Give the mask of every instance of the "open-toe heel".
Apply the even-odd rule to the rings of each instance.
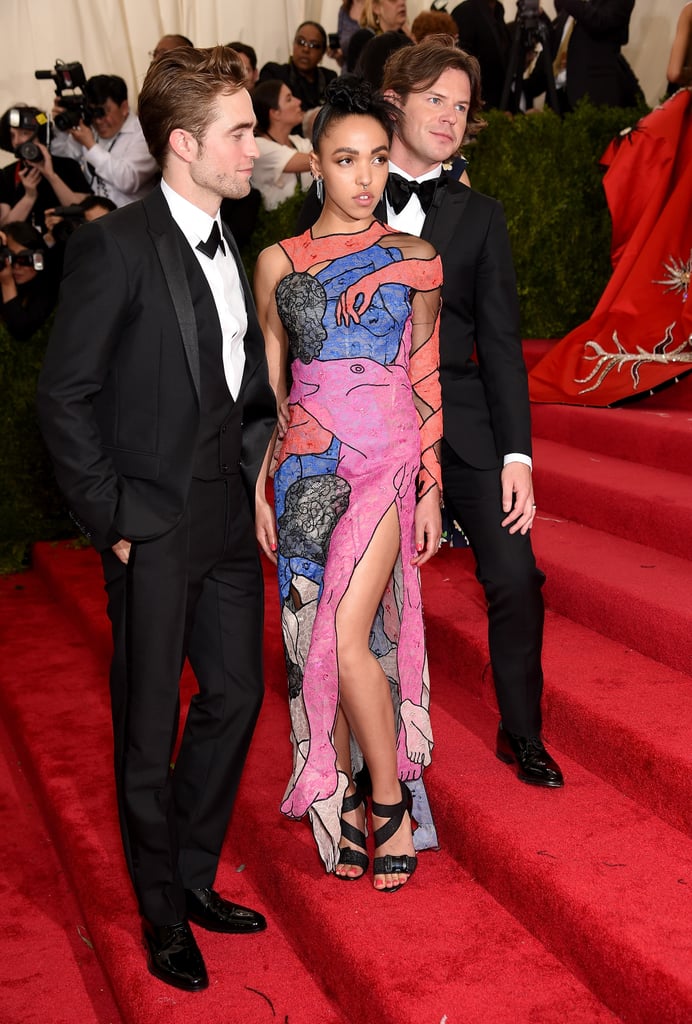
[[[411,814],[412,804],[412,796],[410,791],[404,783],[400,782],[402,798],[399,803],[392,805],[379,804],[372,800],[372,813],[377,816],[390,819],[384,825],[374,831],[374,840],[376,848],[380,846],[393,836],[401,826],[405,813]],[[409,855],[387,855],[380,857],[375,857],[373,863],[373,875],[400,874],[412,875],[417,868],[417,857]],[[385,888],[376,891],[394,893],[407,883],[401,883],[395,886]]]
[[[343,815],[356,810],[362,805],[367,811],[367,800],[365,795],[358,788],[352,795],[344,798],[342,805],[341,818],[341,836],[361,849],[346,847],[341,848],[338,864],[342,865],[353,866],[361,869],[361,875],[345,875],[336,873],[336,877],[345,881],[357,881],[366,873],[369,865],[369,858],[366,852],[366,836],[364,832],[354,826],[344,819]]]

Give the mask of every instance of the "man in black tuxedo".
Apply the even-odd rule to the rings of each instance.
[[[554,0],[558,14],[553,25],[552,44],[554,57],[564,50],[565,54],[564,66],[557,69],[556,81],[559,93],[564,93],[566,100],[563,107],[569,112],[585,95],[593,105],[626,107],[635,105],[641,100],[641,91],[635,75],[621,52],[621,47],[628,42],[630,20],[635,0]]]
[[[267,925],[262,915],[224,900],[212,888],[227,824],[262,698],[262,581],[253,525],[255,483],[275,421],[275,399],[268,381],[263,339],[237,250],[218,213],[222,199],[246,196],[256,151],[254,117],[240,58],[226,47],[175,49],[150,65],[140,97],[140,119],[149,148],[162,170],[163,182],[150,195],[76,231],[68,242],[60,304],[39,383],[38,407],[43,433],[76,523],[101,552],[114,642],[111,683],[117,793],[125,854],[143,918],[150,972],[172,985],[195,992],[208,984],[204,963],[188,922],[222,933],[257,932]],[[200,688],[192,700],[174,770],[169,769],[178,730],[180,673],[187,656]]]
[[[440,367],[444,432],[442,458],[444,491],[471,545],[488,604],[489,647],[501,720],[497,736],[497,757],[518,767],[518,779],[537,786],[562,787],[562,773],[541,742],[542,644],[544,613],[541,589],[545,576],[536,566],[529,535],[536,511],[532,484],[530,414],[526,371],[522,355],[515,276],[504,216],[499,203],[442,174],[442,164],[457,154],[464,138],[482,128],[480,71],[476,59],[453,46],[453,39],[437,36],[392,56],[385,67],[384,92],[404,113],[390,151],[390,179],[386,200],[386,220],[392,226],[430,240],[442,257],[444,277],[440,334]]]

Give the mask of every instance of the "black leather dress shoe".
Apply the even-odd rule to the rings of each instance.
[[[510,764],[517,763],[518,767],[517,777],[523,782],[540,786],[558,788],[564,785],[563,775],[558,765],[547,752],[539,736],[521,737],[505,731],[501,722],[498,728],[496,748],[496,756],[505,763]]]
[[[266,920],[260,913],[225,900],[211,888],[185,890],[187,918],[194,923],[211,931],[235,934],[248,934],[263,931],[266,927]]]
[[[143,937],[148,956],[148,968],[151,974],[169,985],[188,991],[200,991],[207,988],[209,983],[205,964],[189,925],[184,921],[168,926],[155,926],[144,920],[143,925]]]

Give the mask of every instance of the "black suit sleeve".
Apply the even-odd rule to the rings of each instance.
[[[91,187],[86,179],[78,162],[70,158],[53,157],[53,165],[56,172],[67,186],[77,193],[91,193]]]
[[[112,461],[103,453],[100,433],[93,406],[93,398],[102,388],[108,374],[112,355],[127,315],[128,279],[124,256],[110,234],[104,231],[98,221],[82,226],[72,235],[67,246],[59,306],[39,379],[37,402],[39,421],[45,441],[53,460],[57,479],[71,509],[74,520],[100,551],[121,539],[113,528],[119,496],[118,477]]]
[[[500,203],[494,203],[486,235],[476,270],[474,293],[476,350],[498,452],[501,457],[513,452],[531,455],[531,427],[527,375],[523,357],[519,325],[519,308],[511,249],[504,215]]]
[[[573,16],[578,23],[591,35],[596,37],[615,32],[627,31],[635,0],[596,0],[592,3],[587,0],[562,0],[562,10]]]

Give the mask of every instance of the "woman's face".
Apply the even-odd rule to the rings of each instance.
[[[406,0],[373,0],[373,13],[376,17],[382,31],[395,31],[400,30],[407,20]]]
[[[388,174],[389,142],[386,131],[376,119],[370,115],[348,115],[331,125],[319,140],[318,152],[312,154],[312,167],[314,176],[323,178],[325,191],[325,207],[329,207],[341,220],[356,221],[369,220],[384,191]]]
[[[304,24],[298,29],[294,38],[292,56],[293,63],[299,73],[311,77],[324,55],[324,43],[322,35],[316,26],[309,24]]]
[[[277,107],[274,112],[277,120],[291,128],[299,124],[302,119],[302,110],[300,100],[294,96],[289,88],[285,84],[281,86],[277,102]]]

